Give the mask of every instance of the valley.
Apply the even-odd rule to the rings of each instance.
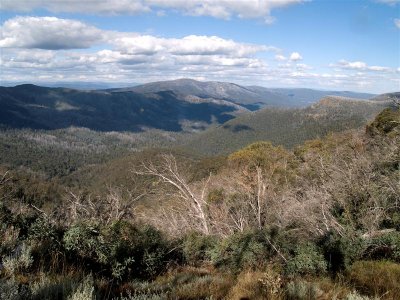
[[[80,290],[98,299],[235,299],[256,292],[258,299],[303,299],[299,288],[328,297],[334,294],[345,300],[353,294],[384,295],[384,299],[395,299],[399,292],[395,282],[398,275],[399,181],[400,110],[396,104],[400,93],[376,95],[345,92],[329,92],[299,89],[269,89],[217,82],[199,82],[187,79],[112,90],[78,90],[27,85],[0,88],[0,183],[1,253],[2,295],[30,293],[32,299],[54,299]],[[375,275],[390,279],[377,293],[376,284],[363,276],[372,269]],[[32,277],[45,271],[48,282],[39,282]],[[13,257],[8,255],[18,246],[22,254]],[[28,283],[23,283],[17,276],[26,276]]]

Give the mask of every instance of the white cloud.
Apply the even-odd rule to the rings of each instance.
[[[129,32],[116,32],[106,31],[75,20],[47,18],[18,17],[5,22],[1,28],[0,43],[3,47],[0,58],[1,70],[0,80],[37,82],[64,81],[106,81],[130,84],[132,82],[145,82],[186,77],[211,80],[228,81],[252,85],[283,86],[342,89],[364,89],[384,91],[395,90],[398,85],[398,70],[380,66],[371,66],[361,61],[348,62],[344,60],[332,65],[328,72],[300,62],[302,56],[295,51],[289,55],[282,50],[268,45],[248,44],[215,36],[203,36],[191,35],[180,38],[166,38]],[[266,51],[272,52],[276,57],[267,58]],[[85,50],[78,50],[70,48],[85,48],[95,46]]]
[[[400,19],[394,19],[394,23],[396,27],[400,29]]]
[[[52,18],[16,17],[5,22],[1,29],[0,44],[2,48],[1,64],[2,68],[2,78],[8,80],[31,77],[31,81],[43,78],[58,78],[62,75],[64,80],[68,80],[83,78],[97,81],[103,79],[119,81],[126,81],[133,76],[146,79],[152,78],[152,72],[169,76],[180,74],[180,77],[193,77],[213,75],[251,73],[258,74],[259,70],[266,67],[266,63],[257,57],[258,53],[269,51],[276,52],[280,50],[271,46],[241,43],[216,36],[200,36],[192,35],[181,38],[165,38],[129,32],[114,32],[102,30],[75,20]],[[86,48],[94,45],[98,47],[82,51],[78,51],[71,48]]]
[[[215,36],[202,36],[192,35],[184,37],[180,39],[170,38],[169,39],[156,37],[148,35],[125,35],[121,34],[120,36],[108,40],[115,45],[121,52],[131,54],[143,54],[152,55],[156,53],[165,52],[176,55],[230,55],[239,57],[243,57],[263,51],[272,51],[276,48],[259,45],[238,43],[232,40],[225,39]]]
[[[102,31],[94,27],[75,20],[65,19],[61,19],[54,17],[15,17],[4,22],[0,29],[0,47],[28,48],[49,49],[61,49],[88,48],[102,40]]]
[[[119,14],[133,14],[150,11],[150,8],[141,0],[63,0],[17,0],[19,1],[11,0],[2,0],[1,5],[1,10],[9,11],[28,12],[37,9],[45,9],[52,12],[59,13],[63,12],[70,13],[106,14],[108,15]]]
[[[4,48],[1,58],[2,74],[2,80],[36,82],[34,83],[57,81],[86,81],[97,82],[106,81],[129,85],[133,82],[146,82],[187,77],[195,79],[228,81],[246,85],[282,86],[320,88],[329,88],[335,90],[353,90],[383,92],[394,90],[398,87],[398,73],[371,71],[354,68],[358,64],[353,64],[353,69],[345,69],[336,67],[327,71],[317,70],[306,64],[289,62],[282,66],[267,65],[265,61],[254,56],[240,57],[233,55],[178,55],[163,51],[150,55],[125,53],[119,50],[102,49],[94,52],[69,50],[63,51],[32,49],[20,49]]]
[[[296,64],[296,69],[301,70],[309,70],[313,69],[312,67],[306,64],[299,63],[301,64]]]
[[[122,54],[129,55],[148,55],[150,56],[161,53],[167,53],[170,55],[224,55],[236,57],[247,57],[263,51],[279,51],[274,47],[262,45],[239,43],[229,39],[224,39],[217,36],[203,36],[191,35],[181,38],[162,38],[149,35],[142,35],[135,33],[128,33],[105,31],[79,21],[68,19],[62,19],[54,17],[16,17],[6,21],[0,28],[0,47],[5,48],[24,48],[29,49],[33,48],[50,50],[71,49],[88,48],[96,44],[102,43],[111,45]]]
[[[153,11],[157,12],[161,9],[168,9],[177,11],[187,15],[200,16],[209,16],[224,19],[228,19],[232,17],[247,18],[262,18],[267,25],[271,23],[275,20],[270,14],[273,9],[301,3],[307,0],[236,0],[232,1],[228,0],[133,0],[54,0],[50,1],[46,0],[2,0],[1,10],[10,11],[31,11],[35,9],[45,9],[54,12],[68,12],[98,14],[134,14]]]
[[[388,67],[378,66],[368,66],[367,63],[361,61],[357,61],[351,62],[345,60],[341,60],[336,64],[331,64],[331,67],[338,67],[342,69],[353,70],[367,71],[384,72],[390,72],[393,70],[392,69]]]
[[[358,61],[350,62],[343,60],[342,59],[339,63],[340,66],[344,68],[352,69],[356,69],[363,70],[367,68],[367,64],[364,62]]]
[[[278,61],[286,61],[287,59],[284,55],[278,54],[276,55],[275,56],[275,60]]]
[[[179,10],[186,14],[198,16],[210,16],[218,18],[227,19],[231,18],[233,16],[241,18],[264,18],[265,23],[269,24],[273,22],[274,18],[270,16],[271,10],[277,8],[300,3],[305,1],[303,0],[237,0],[233,1],[225,0],[172,0],[168,1],[162,0],[144,0],[151,6],[170,8]]]
[[[290,56],[290,60],[293,61],[298,61],[303,59],[301,55],[297,52],[293,52]]]

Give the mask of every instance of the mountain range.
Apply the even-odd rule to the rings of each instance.
[[[0,87],[0,125],[9,128],[26,128],[50,130],[66,128],[73,126],[87,128],[97,131],[119,131],[140,132],[150,129],[156,129],[175,132],[195,132],[204,130],[213,125],[222,124],[244,113],[270,107],[290,108],[307,106],[328,95],[336,95],[364,99],[371,98],[376,95],[350,92],[322,91],[306,89],[269,89],[262,87],[246,87],[231,83],[219,82],[202,82],[186,79],[158,82],[126,88],[102,90],[79,90],[67,88],[56,88],[42,87],[29,84],[20,85],[13,87]]]
[[[376,95],[347,92],[322,91],[306,89],[269,89],[262,87],[246,87],[231,83],[217,82],[201,82],[188,79],[152,83],[134,87],[100,90],[81,90],[66,88],[52,88],[26,84],[13,87],[0,87],[0,165],[5,165],[13,168],[23,166],[51,177],[68,175],[85,166],[100,164],[151,148],[175,149],[195,155],[205,156],[227,154],[255,141],[268,140],[274,144],[292,148],[307,140],[325,136],[326,134],[364,126],[382,109],[391,105],[393,97],[399,97],[399,93]]]
[[[261,108],[270,106],[277,107],[305,107],[317,101],[324,96],[331,95],[355,98],[364,99],[369,99],[373,97],[373,94],[344,91],[327,91],[299,88],[267,88],[259,86],[243,86],[232,83],[211,81],[203,82],[190,79],[179,79],[177,80],[156,82],[135,86],[130,88],[116,89],[113,91],[131,91],[141,93],[152,93],[169,90],[181,95],[191,95],[203,98],[223,99],[243,106],[251,110],[256,110]]]

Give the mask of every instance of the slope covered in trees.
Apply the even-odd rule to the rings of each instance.
[[[48,88],[31,85],[22,85],[14,87],[0,87],[0,124],[8,128],[55,129],[63,129],[71,126],[87,128],[98,131],[122,131],[141,132],[148,128],[177,132],[202,128],[214,123],[222,123],[233,118],[238,111],[245,109],[227,101],[221,101],[192,98],[188,99],[185,95],[181,96],[169,91],[161,91],[156,93],[144,94],[132,92],[83,91],[61,88]]]
[[[201,153],[214,154],[225,154],[231,152],[240,148],[247,144],[261,140],[268,140],[272,142],[276,145],[282,145],[286,147],[291,148],[307,140],[324,136],[330,132],[339,132],[348,129],[362,127],[380,111],[385,107],[392,105],[391,101],[361,101],[347,98],[330,96],[322,99],[317,103],[309,107],[302,109],[265,109],[249,114],[245,114],[223,124],[219,126],[213,127],[202,133],[195,136],[187,142],[187,147]]]
[[[231,153],[225,158],[209,158],[191,157],[184,153],[144,152],[142,158],[129,166],[129,159],[120,164],[130,169],[131,183],[126,186],[119,184],[98,195],[77,188],[64,191],[55,185],[46,184],[40,176],[31,179],[42,187],[37,190],[22,187],[30,184],[25,175],[3,170],[0,182],[1,257],[0,282],[1,297],[7,299],[67,299],[75,297],[106,299],[304,299],[362,299],[378,297],[382,299],[398,299],[400,274],[400,206],[400,176],[400,110],[391,108],[384,110],[365,128],[330,134],[324,138],[307,141],[291,150],[263,141],[256,142]],[[145,198],[158,200],[156,205],[143,207],[140,203]],[[55,202],[49,197],[28,196],[38,194],[60,194]]]
[[[313,106],[302,109],[284,109],[272,108],[252,113],[246,113],[245,109],[223,100],[178,98],[170,102],[164,97],[174,95],[163,91],[163,97],[153,99],[154,94],[141,95],[137,100],[137,95],[130,92],[112,93],[99,91],[95,92],[76,91],[65,89],[51,89],[32,86],[23,86],[7,89],[7,93],[0,95],[6,105],[3,114],[7,116],[0,119],[3,124],[0,134],[0,163],[12,167],[24,166],[36,171],[43,172],[50,177],[67,175],[87,165],[98,164],[148,148],[165,148],[178,147],[203,154],[226,154],[257,140],[270,140],[276,145],[292,147],[309,139],[323,136],[329,133],[362,126],[378,111],[391,102],[385,101],[361,101],[344,98],[326,98]],[[208,127],[231,118],[237,113],[239,116],[217,127],[204,131]],[[38,128],[61,128],[52,130],[38,129],[19,129],[24,126]],[[29,96],[34,88],[36,96]],[[234,110],[229,113],[218,109]],[[109,110],[108,104],[116,101]],[[220,119],[214,116],[221,112]],[[181,105],[192,107],[188,110]],[[138,113],[139,105],[143,111]],[[119,99],[115,94],[121,94]],[[15,104],[14,108],[7,107]],[[90,127],[76,127],[75,125]]]

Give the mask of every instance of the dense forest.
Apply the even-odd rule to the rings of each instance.
[[[379,105],[365,111],[356,108],[357,114],[346,107],[334,114],[322,112],[321,103],[311,108],[293,111],[284,119],[297,121],[296,116],[311,116],[299,128],[305,132],[325,124],[315,136],[300,135],[295,143],[288,144],[256,135],[250,141],[244,138],[243,143],[212,152],[219,156],[206,156],[204,151],[193,152],[184,138],[183,147],[147,149],[153,136],[143,140],[143,147],[134,150],[135,135],[126,133],[101,134],[89,130],[74,136],[66,129],[47,131],[4,129],[1,134],[2,159],[0,173],[0,299],[399,299],[400,291],[400,115],[399,107],[384,108]],[[224,126],[246,132],[248,127],[255,127],[258,122],[242,124],[245,116],[236,123],[228,122]],[[153,131],[167,146],[180,136]],[[365,119],[378,108],[381,112],[365,126]],[[272,111],[270,115],[289,114],[284,110]],[[93,145],[93,150],[83,151],[89,143]],[[14,157],[9,149],[19,149]]]

